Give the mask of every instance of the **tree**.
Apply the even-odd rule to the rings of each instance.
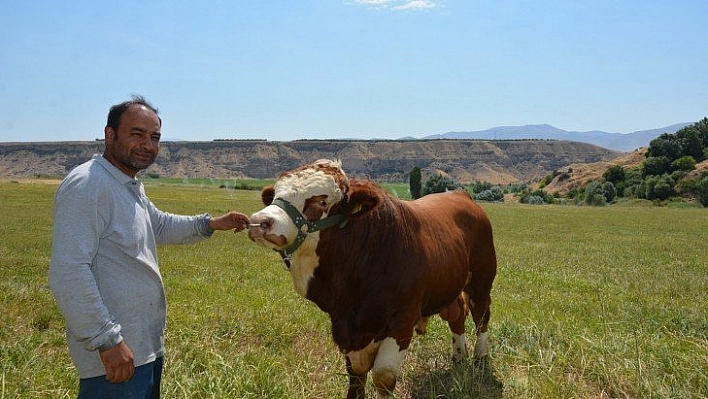
[[[669,172],[670,162],[669,158],[665,156],[653,156],[646,159],[643,164],[643,176],[647,177],[648,176],[662,175],[663,174]]]
[[[665,200],[671,197],[674,193],[675,182],[667,174],[662,176],[650,176],[645,179],[644,183],[644,198],[652,200]]]
[[[596,182],[591,182],[586,186],[585,193],[585,204],[595,206],[604,206],[608,202],[612,202],[616,197],[616,190],[612,182],[607,182],[602,183]]]
[[[663,179],[659,179],[655,185],[653,189],[654,191],[654,195],[655,199],[666,200],[670,198],[673,192],[673,188],[672,187],[667,180]]]
[[[681,149],[681,154],[685,156],[690,156],[699,161],[703,160],[704,152],[704,147],[701,139],[699,136],[699,131],[695,128],[692,127],[683,131],[679,131],[677,134]]]
[[[601,186],[601,191],[607,202],[613,202],[617,196],[617,190],[615,186],[612,182],[604,182]]]
[[[698,194],[698,198],[700,202],[704,207],[708,207],[708,176],[704,176],[701,180],[699,184]]]
[[[612,184],[615,190],[615,196],[623,196],[625,189],[627,186],[626,182],[627,174],[622,166],[614,165],[607,169],[603,176],[604,182]],[[613,200],[608,198],[611,202]]]
[[[421,175],[421,169],[416,166],[411,171],[409,175],[409,186],[412,199],[417,199],[421,197],[421,184],[422,180]]]
[[[492,184],[488,182],[476,181],[474,181],[470,187],[473,193],[480,193],[486,190],[491,190],[492,188]]]
[[[647,158],[654,157],[665,157],[672,161],[681,156],[681,147],[674,135],[665,133],[650,142],[648,150],[646,154]]]
[[[682,157],[681,157],[672,162],[671,167],[672,171],[691,171],[695,169],[696,162],[693,156],[687,155]]]
[[[618,165],[614,165],[607,169],[603,175],[603,179],[608,182],[615,184],[619,183],[624,181],[626,177],[625,171],[623,167]]]
[[[624,197],[639,198],[644,198],[644,188],[639,186],[642,186],[643,179],[642,175],[643,171],[642,167],[636,167],[630,169],[625,172],[625,179],[623,185],[622,191],[620,191],[620,187],[616,184],[616,188],[618,189],[618,194]]]
[[[701,138],[702,144],[704,148],[708,148],[708,117],[704,117],[701,121],[696,122],[693,126],[698,132],[699,137]]]
[[[450,177],[439,174],[430,177],[426,182],[423,188],[423,195],[434,193],[444,192],[448,191],[452,191],[459,188],[463,188],[463,186]]]

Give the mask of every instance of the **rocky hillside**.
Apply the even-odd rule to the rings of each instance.
[[[164,177],[199,178],[274,178],[281,172],[321,158],[340,159],[351,177],[364,177],[387,182],[405,182],[411,169],[417,166],[421,168],[424,177],[443,172],[463,184],[478,180],[501,184],[533,181],[571,164],[612,160],[623,153],[585,143],[548,140],[502,140],[496,141],[452,140],[368,141],[305,140],[286,142],[254,141],[171,142],[163,142],[157,162],[146,172]],[[0,178],[11,179],[51,176],[63,177],[74,167],[102,151],[103,142],[8,143],[0,143]]]
[[[551,194],[557,194],[564,196],[574,189],[578,189],[582,188],[592,181],[602,181],[604,173],[612,166],[621,166],[626,170],[640,167],[646,159],[647,148],[641,148],[635,151],[621,155],[609,161],[602,161],[591,163],[575,163],[563,168],[556,170],[557,174],[544,190]],[[708,170],[708,159],[695,165],[695,169],[687,174],[686,178],[696,178]]]
[[[546,191],[552,194],[566,195],[569,191],[583,187],[592,181],[601,181],[604,173],[611,167],[617,165],[627,169],[639,167],[646,158],[646,148],[643,148],[620,156],[608,161],[602,161],[590,163],[574,163],[558,170],[558,174],[553,179],[545,188]]]

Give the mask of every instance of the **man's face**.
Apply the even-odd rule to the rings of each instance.
[[[139,105],[133,105],[122,114],[117,131],[110,127],[105,127],[105,139],[106,149],[104,153],[104,157],[126,174],[133,177],[140,171],[149,167],[155,160],[159,150],[159,142],[161,135],[161,124],[157,115],[145,106]]]

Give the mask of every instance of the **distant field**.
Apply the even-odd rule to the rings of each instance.
[[[165,177],[153,178],[146,177],[142,180],[148,185],[161,185],[198,186],[206,188],[218,188],[236,190],[260,190],[265,186],[274,184],[274,179],[217,179],[195,178],[163,178]],[[382,183],[381,186],[385,187],[389,192],[402,199],[411,199],[408,183]]]
[[[500,269],[494,288],[490,329],[491,361],[488,369],[480,369],[473,364],[451,365],[449,359],[449,336],[442,321],[432,318],[427,335],[416,337],[404,366],[403,379],[396,392],[398,398],[708,398],[708,256],[706,241],[708,210],[698,208],[534,206],[514,204],[483,204],[493,222]],[[277,254],[250,243],[245,234],[220,233],[196,245],[160,247],[160,259],[168,297],[167,359],[163,384],[164,398],[342,398],[347,384],[343,359],[331,342],[328,317],[296,294]],[[63,321],[46,284],[51,242],[53,185],[0,182],[0,398],[76,398],[77,378],[66,349]],[[260,208],[259,191],[234,189],[219,184],[169,184],[148,182],[147,190],[153,201],[165,211],[192,214],[207,212],[217,214],[234,209],[250,214]]]

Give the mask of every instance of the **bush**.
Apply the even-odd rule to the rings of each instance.
[[[539,188],[543,188],[550,184],[554,178],[556,174],[556,172],[555,172],[552,174],[547,175],[539,181]]]
[[[535,205],[541,205],[545,204],[544,198],[542,196],[534,195],[528,195],[523,202],[524,203]]]
[[[606,202],[606,198],[602,195],[598,193],[587,196],[586,195],[585,203],[584,201],[585,205],[594,206],[605,206],[607,201]]]
[[[609,203],[610,202],[614,202],[617,196],[618,191],[615,186],[612,182],[606,182],[602,184],[601,189],[603,195]]]
[[[651,176],[661,175],[670,171],[670,162],[668,157],[664,156],[659,156],[655,157],[649,157],[644,161],[643,166],[642,174],[644,177]]]
[[[500,187],[493,187],[492,189],[486,190],[474,195],[475,200],[481,201],[498,202],[504,202],[504,193]]]
[[[572,188],[566,195],[566,197],[569,199],[574,199],[579,197],[582,195],[582,191],[577,188]]]
[[[528,185],[525,183],[513,183],[508,185],[508,191],[511,193],[520,193],[528,189]]]
[[[700,181],[698,189],[698,198],[700,202],[704,207],[708,207],[708,176],[704,176]]]
[[[586,186],[585,193],[585,204],[593,206],[604,206],[608,202],[614,201],[617,192],[614,186],[611,182],[600,183],[596,182],[591,182]]]
[[[691,171],[695,169],[696,163],[695,159],[692,156],[688,155],[677,159],[671,163],[671,169],[674,171]]]
[[[470,185],[470,189],[471,189],[473,193],[481,193],[484,191],[493,189],[492,188],[492,184],[488,182],[476,181],[475,181]]]
[[[532,192],[528,190],[524,190],[524,191],[520,193],[519,198],[521,203],[534,204],[553,203],[554,201],[553,197],[548,195],[547,193],[539,189]]]
[[[675,183],[671,177],[667,175],[661,176],[653,176],[647,177],[643,183],[644,193],[643,198],[654,200],[665,200],[671,197],[674,193],[674,189]]]
[[[438,174],[430,177],[426,182],[423,188],[423,195],[442,192],[451,191],[455,190],[459,188],[464,188],[464,186],[457,182],[453,179],[449,177]]]
[[[625,181],[626,177],[626,173],[623,167],[618,165],[614,165],[607,169],[603,176],[603,180],[610,182],[614,184]]]

